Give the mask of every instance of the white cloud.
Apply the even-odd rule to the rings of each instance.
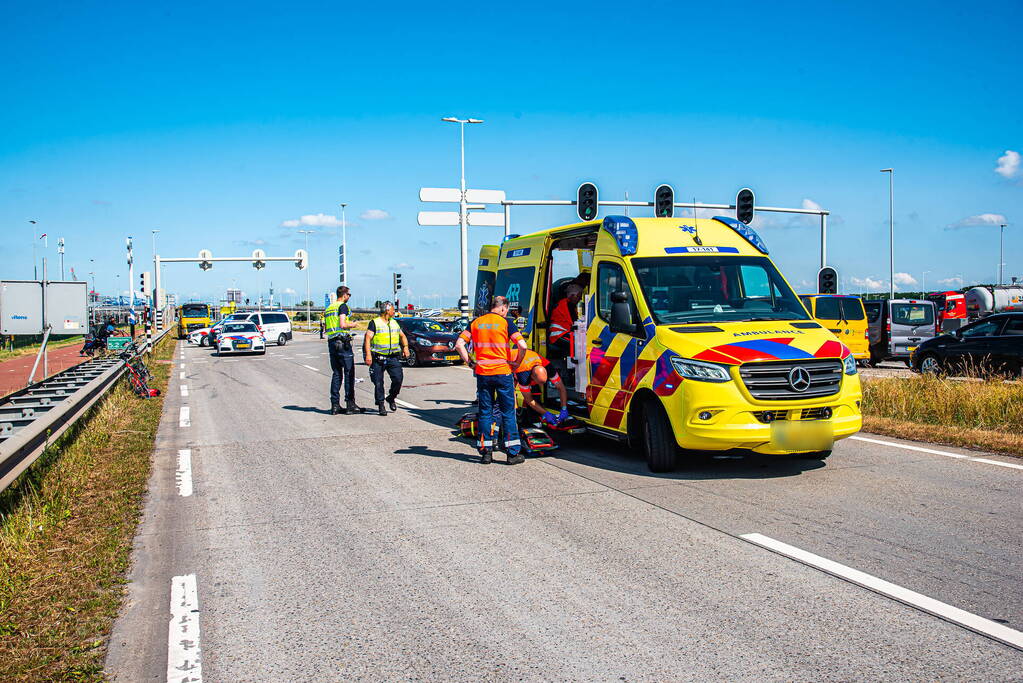
[[[360,214],[360,218],[366,220],[386,220],[393,217],[386,211],[381,209],[369,209]]]
[[[947,278],[937,280],[939,284],[950,285],[962,285],[964,280],[960,277],[949,277]]]
[[[318,214],[304,215],[297,219],[292,219],[286,220],[281,223],[281,227],[288,228],[296,228],[301,226],[334,228],[341,227],[341,220],[335,216],[320,213]]]
[[[409,270],[414,269],[414,266],[406,262],[401,262],[390,266],[391,271],[392,270],[404,269]]]
[[[824,209],[821,205],[809,198],[804,198],[802,201],[802,208],[808,210],[820,211]]]
[[[984,227],[988,226],[997,227],[1002,224],[1007,223],[1006,217],[1000,214],[984,213],[967,217],[947,226],[945,230],[952,230],[970,227]]]
[[[876,279],[870,277],[862,278],[853,277],[849,278],[854,286],[871,291],[881,291],[887,289],[886,282],[882,280]]]
[[[288,295],[293,295],[297,294],[296,290],[292,288],[285,288],[282,292],[283,294]]]
[[[915,286],[919,283],[913,276],[908,273],[902,272],[898,272],[894,274],[894,281],[896,285]]]
[[[1021,156],[1019,152],[1011,150],[1006,150],[1004,155],[998,158],[995,172],[1007,179],[1011,179],[1020,174]]]

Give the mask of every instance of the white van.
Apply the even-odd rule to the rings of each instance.
[[[282,346],[292,339],[292,326],[290,318],[284,312],[260,312],[249,315],[247,319],[258,326],[268,343],[276,341],[277,345]]]

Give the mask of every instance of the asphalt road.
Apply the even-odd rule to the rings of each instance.
[[[136,544],[128,602],[111,639],[107,669],[118,681],[183,680],[180,666],[210,681],[309,681],[351,679],[848,680],[1020,680],[1023,652],[926,610],[856,583],[759,545],[765,536],[1016,630],[1023,630],[1021,461],[935,446],[933,454],[896,447],[896,439],[844,440],[826,463],[767,457],[716,461],[657,476],[621,447],[587,439],[519,466],[481,466],[472,446],[453,437],[451,428],[473,398],[473,377],[461,366],[406,369],[405,407],[387,417],[327,415],[329,371],[324,342],[305,336],[262,357],[218,358],[198,348],[183,348],[166,402],[144,519]],[[356,385],[363,406],[372,404],[369,380]]]

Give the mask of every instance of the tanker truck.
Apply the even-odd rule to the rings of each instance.
[[[1023,311],[1023,286],[1014,285],[1012,286],[980,286],[969,289],[965,295],[966,309],[970,319],[975,319],[996,313],[1015,311]]]

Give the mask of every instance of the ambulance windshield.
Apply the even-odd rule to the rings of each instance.
[[[636,258],[632,261],[644,296],[656,322],[662,324],[791,320],[806,320],[810,318],[795,294],[785,282],[769,259],[755,256],[700,256]]]

